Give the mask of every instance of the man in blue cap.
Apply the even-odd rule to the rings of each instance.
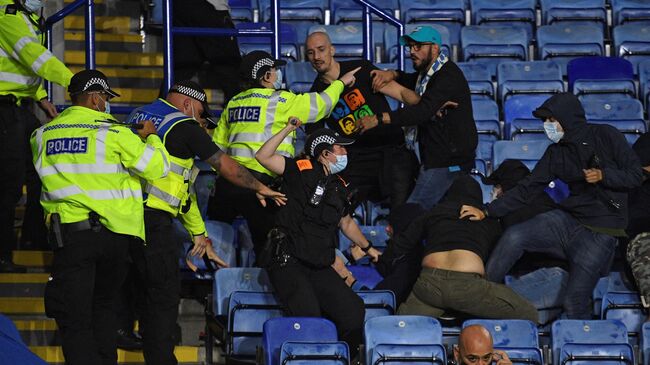
[[[390,81],[395,80],[399,83],[416,91],[422,97],[419,103],[393,111],[365,117],[357,121],[358,127],[367,130],[375,127],[379,124],[392,124],[407,128],[407,140],[413,147],[417,141],[420,145],[418,150],[421,168],[415,187],[408,200],[409,203],[417,203],[427,210],[438,202],[458,175],[469,172],[474,165],[475,150],[478,142],[477,133],[473,117],[471,99],[468,83],[459,67],[440,51],[441,37],[438,31],[428,25],[417,28],[411,33],[400,38],[400,44],[408,47],[415,72],[409,74],[395,70],[383,71],[377,70],[373,71],[373,88],[378,89]]]

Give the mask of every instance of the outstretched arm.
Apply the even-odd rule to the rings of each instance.
[[[285,168],[285,159],[283,156],[276,153],[278,147],[287,136],[301,125],[301,121],[297,118],[291,117],[285,127],[264,143],[264,145],[260,148],[256,154],[257,161],[264,167],[276,174],[280,175],[284,174]]]

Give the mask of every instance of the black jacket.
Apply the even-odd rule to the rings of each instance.
[[[549,146],[529,177],[521,181],[518,185],[490,204],[488,208],[489,215],[501,217],[525,205],[537,197],[552,180],[559,178],[569,185],[570,194],[558,207],[566,211],[583,224],[596,228],[624,229],[627,225],[627,194],[628,190],[640,185],[642,180],[642,172],[639,160],[627,143],[625,137],[612,126],[606,125],[587,124],[583,107],[578,99],[571,93],[562,93],[549,98],[541,107],[549,110],[560,123],[564,130],[564,136],[560,142]],[[598,168],[602,170],[603,180],[594,185],[585,181],[583,169]]]
[[[445,167],[457,165],[465,165],[472,166],[478,141],[477,132],[473,116],[471,97],[468,83],[459,67],[453,61],[447,61],[440,70],[434,73],[428,82],[427,87],[418,104],[406,107],[390,112],[391,123],[400,126],[410,126],[417,125],[421,159],[425,168]],[[401,73],[397,81],[404,86],[415,90],[418,73],[405,74]],[[446,101],[453,101],[459,104],[456,109],[450,109],[442,119],[436,119],[435,113]]]

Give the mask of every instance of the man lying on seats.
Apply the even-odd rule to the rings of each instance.
[[[447,193],[439,203],[426,213],[411,223],[405,231],[395,237],[391,243],[396,254],[410,252],[425,240],[422,270],[406,302],[399,307],[398,313],[440,317],[447,311],[460,312],[466,315],[482,318],[513,318],[526,319],[537,323],[537,311],[529,302],[504,285],[490,282],[484,278],[485,272],[484,263],[491,248],[501,233],[500,225],[497,219],[472,220],[470,215],[462,214],[461,207],[468,205],[482,205],[482,195],[480,185],[471,177],[464,174],[455,179]]]

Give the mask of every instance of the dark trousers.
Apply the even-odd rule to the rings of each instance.
[[[270,279],[281,302],[286,308],[288,315],[306,317],[325,317],[335,322],[340,340],[347,342],[351,352],[351,357],[355,356],[358,346],[362,340],[362,330],[364,322],[365,310],[363,301],[341,278],[331,267],[318,269],[309,267],[297,262],[283,267],[277,267],[269,270]]]
[[[144,289],[145,307],[141,316],[140,331],[143,338],[143,353],[147,364],[157,365],[178,364],[173,352],[175,344],[174,336],[176,325],[180,295],[180,286],[178,256],[180,244],[176,239],[173,228],[171,216],[166,212],[155,210],[145,209],[146,245],[140,243],[131,245],[131,255],[137,271],[139,283]]]
[[[41,186],[32,163],[32,156],[29,144],[30,135],[40,124],[34,115],[24,107],[8,104],[0,104],[0,258],[8,259],[15,248],[16,238],[14,232],[15,207],[22,194],[22,187],[28,175],[28,203],[23,226],[27,228],[22,231],[30,240],[44,242],[46,237],[43,219],[43,211],[39,202]]]
[[[258,255],[266,240],[267,234],[274,226],[274,218],[277,208],[273,202],[267,200],[267,207],[263,207],[252,190],[239,187],[220,177],[215,181],[215,195],[211,198],[208,210],[208,215],[211,219],[221,221],[228,223],[232,223],[233,219],[240,215],[246,219],[251,233],[256,255]],[[268,184],[268,181],[261,181]]]
[[[125,277],[127,263],[129,242],[134,240],[128,236],[114,233],[102,227],[98,233],[88,230],[65,234],[65,247],[55,251],[52,269],[52,279],[47,283],[45,291],[45,308],[48,316],[55,318],[62,340],[63,351],[67,365],[83,365],[92,364],[113,365],[117,363],[116,342],[116,323],[114,309],[115,297]]]

